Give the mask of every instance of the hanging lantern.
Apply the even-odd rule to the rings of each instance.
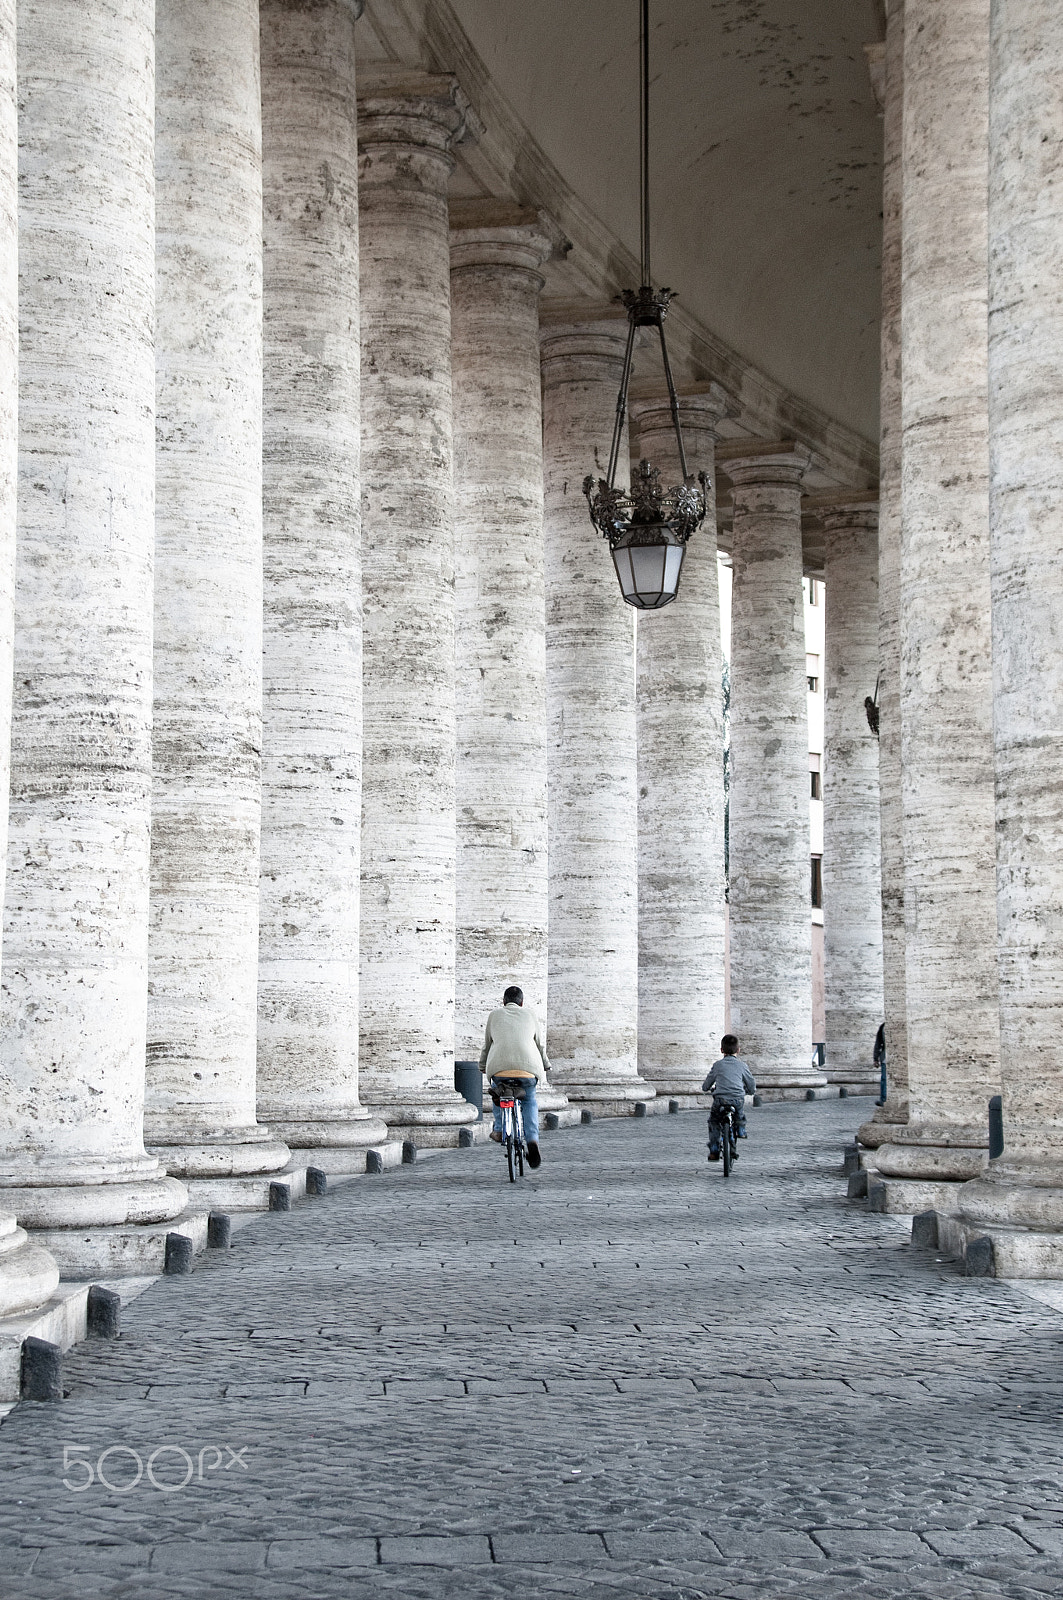
[[[666,343],[663,323],[674,292],[652,287],[650,264],[649,198],[649,59],[648,0],[640,0],[641,30],[641,161],[640,214],[642,287],[619,296],[628,310],[628,332],[608,468],[604,480],[588,474],[583,485],[593,523],[608,541],[623,598],[627,604],[642,610],[657,610],[676,599],[686,544],[703,520],[706,506],[704,473],[699,475],[700,489],[687,468],[676,393]],[[615,486],[622,442],[636,335],[639,327],[655,327],[658,331],[663,366],[683,481],[678,487],[662,488],[659,471],[643,459],[634,475],[630,491]]]

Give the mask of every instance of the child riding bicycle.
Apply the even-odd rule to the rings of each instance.
[[[745,1094],[756,1092],[755,1081],[747,1063],[738,1056],[739,1040],[732,1034],[726,1034],[721,1041],[722,1057],[714,1063],[703,1084],[702,1093],[713,1092],[713,1101],[708,1124],[709,1132],[709,1161],[718,1161],[721,1154],[721,1122],[726,1116],[725,1107],[734,1107],[737,1112],[740,1138],[746,1138],[744,1106]]]
[[[503,1123],[497,1086],[498,1078],[521,1083],[522,1113],[529,1165],[534,1169],[541,1164],[536,1090],[539,1083],[547,1084],[546,1073],[549,1068],[540,1024],[534,1013],[523,1009],[523,992],[517,985],[505,989],[502,1008],[492,1011],[488,1017],[479,1065],[486,1076],[495,1106],[491,1140],[501,1144]]]

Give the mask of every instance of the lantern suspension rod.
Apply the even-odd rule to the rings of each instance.
[[[649,198],[649,163],[650,155],[649,132],[649,95],[650,87],[649,64],[649,0],[640,0],[640,18],[641,81],[640,114],[641,152],[640,171],[641,283],[648,287],[651,283],[650,221]]]

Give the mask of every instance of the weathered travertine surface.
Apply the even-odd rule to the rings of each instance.
[[[17,458],[18,368],[18,250],[17,246],[18,160],[16,89],[16,0],[2,0],[0,7],[0,903],[6,865],[8,788],[9,783]],[[58,1281],[58,1269],[49,1253],[29,1244],[25,1232],[16,1226],[14,1217],[0,1211],[0,1317],[38,1305],[54,1291]]]
[[[803,447],[787,444],[736,446],[720,453],[734,489],[731,683],[730,900],[730,970],[731,1024],[761,1089],[777,1097],[798,1096],[827,1082],[823,1073],[812,1068],[809,770],[801,524],[801,481],[810,456]]]
[[[154,760],[146,1136],[174,1173],[202,1177],[274,1170],[286,1164],[288,1149],[256,1122],[256,1020],[262,689],[262,216],[258,0],[160,0],[157,9],[156,173],[157,181],[157,401]]]
[[[150,797],[154,356],[152,195],[153,11],[151,0],[88,0],[74,9],[59,0],[35,0],[19,7],[20,475],[10,825],[3,961],[4,997],[0,1071],[0,1193],[4,1207],[29,1228],[165,1220],[180,1211],[188,1195],[143,1149],[142,1129]]]
[[[1006,1152],[991,1168],[991,1177],[962,1191],[962,1212],[977,1221],[1035,1223],[1063,1231],[1063,1076],[1059,1041],[1063,978],[1063,741],[1059,724],[1063,678],[1063,557],[1060,539],[1063,493],[1063,292],[1060,280],[1063,92],[1063,15],[1053,0],[998,0],[993,13],[990,102],[989,258],[989,362],[994,692],[1001,1054]]]
[[[919,1152],[897,1145],[956,1148],[947,1172],[940,1153],[927,1153],[927,1178],[968,1177],[984,1162],[987,1099],[999,1085],[993,801],[986,343],[986,220],[989,0],[958,0],[945,8],[930,0],[908,0],[905,19],[903,168],[903,265],[901,687],[905,877],[909,1121],[878,1154],[887,1176],[922,1177]]]
[[[542,435],[539,365],[538,299],[543,280],[537,269],[555,248],[556,229],[531,212],[490,202],[466,202],[451,213],[451,298],[455,481],[457,918],[455,1047],[460,1060],[479,1056],[486,1014],[499,1004],[506,984],[520,984],[529,1006],[545,1019],[547,1012],[548,875],[547,870],[547,760]]]
[[[264,677],[258,1051],[258,1113],[293,1147],[314,1147],[318,1166],[325,1147],[347,1148],[384,1137],[387,1130],[360,1106],[358,1092],[358,967],[361,774],[361,634],[358,232],[354,8],[349,0],[265,0],[261,7],[263,182],[264,393],[263,398]]]
[[[905,1013],[903,818],[901,786],[900,643],[901,476],[901,301],[904,0],[889,0],[884,58],[880,481],[879,538],[879,785],[883,993],[887,1054],[887,1100],[860,1131],[862,1141],[877,1145],[884,1137],[879,1124],[905,1122],[908,1115],[907,1040]]]
[[[831,1083],[877,1090],[879,1075],[873,1061],[874,1037],[883,1018],[883,989],[878,748],[865,711],[865,696],[873,695],[878,667],[878,505],[854,503],[823,512],[825,539],[825,702],[823,804],[823,857],[826,1019],[826,1076]]]
[[[362,374],[364,741],[361,925],[361,1089],[363,1100],[399,1128],[416,1128],[420,1140],[457,1141],[457,1126],[476,1115],[454,1092],[455,832],[454,559],[447,184],[452,165],[449,147],[464,126],[464,104],[453,78],[406,73],[364,82],[359,102]]]
[[[591,524],[581,486],[586,474],[606,475],[627,326],[616,316],[595,318],[593,310],[586,320],[546,321],[542,335],[546,582],[550,888],[549,963],[550,1020],[548,1045],[556,1083],[574,1099],[619,1109],[655,1093],[637,1073],[638,917],[634,613],[622,600],[608,548]],[[627,472],[626,448],[621,450],[621,475]]]
[[[687,545],[678,598],[663,611],[640,616],[637,625],[638,861],[639,904],[638,1059],[640,1073],[663,1095],[698,1095],[709,1064],[716,1059],[724,1026],[724,819],[722,670],[715,502],[715,426],[728,407],[727,395],[714,384],[706,393],[682,396],[680,413],[689,473],[705,473],[707,506],[704,524]],[[680,483],[681,470],[670,408],[666,400],[640,401],[631,408],[638,456],[658,467],[665,485]]]

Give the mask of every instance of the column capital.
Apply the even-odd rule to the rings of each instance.
[[[546,387],[593,376],[619,383],[628,330],[627,312],[619,303],[586,299],[553,303],[540,309],[540,339],[543,382]]]
[[[865,531],[870,535],[877,535],[879,515],[879,499],[877,490],[863,490],[806,495],[802,497],[802,515],[814,518],[827,532],[846,531]]]
[[[450,206],[451,272],[487,267],[512,268],[535,272],[546,260],[566,255],[572,245],[553,218],[544,211],[503,201],[487,199],[454,201]]]
[[[812,452],[808,447],[796,441],[733,440],[719,446],[716,453],[717,465],[735,487],[751,485],[774,484],[798,486],[812,461]]]
[[[424,73],[408,69],[383,68],[360,74],[358,90],[358,138],[361,151],[389,146],[423,148],[446,156],[454,144],[478,139],[483,127],[453,75]]]
[[[722,418],[736,413],[736,402],[716,381],[680,389],[677,396],[682,426],[711,432],[715,438],[716,426]],[[633,421],[640,432],[672,427],[670,401],[666,394],[641,395],[630,402],[630,413]]]

